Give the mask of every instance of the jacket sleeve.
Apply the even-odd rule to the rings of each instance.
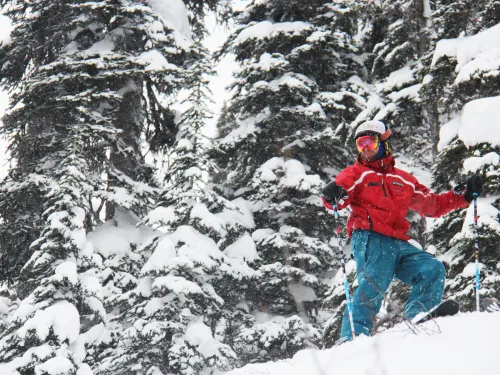
[[[429,189],[415,180],[415,188],[413,198],[409,209],[415,211],[424,217],[431,217],[436,218],[444,215],[456,209],[468,207],[469,203],[465,199],[462,194],[457,194],[453,191],[439,194],[431,193]]]

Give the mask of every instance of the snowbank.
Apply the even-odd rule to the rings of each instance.
[[[439,319],[420,325],[418,334],[412,334],[404,324],[370,338],[361,337],[356,340],[328,350],[302,350],[289,360],[262,364],[252,364],[226,373],[226,375],[248,375],[252,374],[281,375],[336,375],[340,374],[359,375],[375,374],[396,375],[441,375],[445,374],[462,375],[476,374],[487,375],[499,374],[500,360],[497,349],[500,344],[500,313],[459,313],[457,316]]]

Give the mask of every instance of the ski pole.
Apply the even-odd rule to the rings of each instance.
[[[476,270],[475,274],[476,304],[476,309],[479,313],[480,309],[480,280],[479,257],[479,243],[478,226],[477,222],[478,218],[477,211],[477,201],[478,193],[474,192],[473,194],[474,202],[474,225],[475,247],[475,262]]]
[[[343,253],[342,248],[342,244],[341,229],[339,224],[337,230],[337,236],[339,251],[341,258],[341,263],[344,279],[344,286],[346,297],[348,314],[350,323],[352,338],[354,339],[356,336],[353,322],[352,311],[352,307],[350,297],[349,286],[347,276],[346,268],[346,264]],[[334,214],[337,221],[339,218],[337,204],[334,204]]]

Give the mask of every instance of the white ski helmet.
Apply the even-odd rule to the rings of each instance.
[[[379,135],[381,141],[386,141],[391,135],[391,131],[386,126],[383,122],[376,120],[372,120],[365,122],[358,126],[355,133],[355,138],[364,135],[371,135],[375,134]]]

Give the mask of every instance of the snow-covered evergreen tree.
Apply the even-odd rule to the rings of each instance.
[[[11,92],[11,108],[3,120],[2,133],[10,138],[12,171],[2,184],[2,203],[1,256],[3,277],[11,279],[16,297],[1,336],[0,360],[5,368],[23,374],[81,373],[90,374],[98,352],[87,351],[87,344],[105,319],[104,296],[100,281],[105,282],[102,258],[86,240],[86,235],[103,217],[112,218],[120,207],[140,213],[145,211],[155,193],[151,185],[151,169],[144,162],[140,143],[142,136],[154,148],[173,141],[171,114],[160,95],[169,94],[178,85],[179,73],[187,38],[181,34],[184,5],[177,11],[175,24],[158,14],[154,1],[119,2],[41,1],[2,1],[15,25],[10,42],[0,49],[2,83]],[[119,287],[128,290],[135,286],[133,278],[122,277]],[[118,265],[111,275],[116,286],[121,274]]]
[[[472,173],[480,174],[485,182],[485,197],[478,200],[478,212],[480,259],[483,267],[481,280],[484,295],[497,295],[499,277],[498,272],[498,257],[495,244],[499,241],[498,196],[499,191],[498,174],[498,161],[499,153],[497,132],[486,129],[490,124],[488,119],[494,118],[499,96],[499,70],[497,65],[489,63],[494,57],[495,40],[499,35],[499,24],[467,38],[443,40],[438,43],[434,54],[432,70],[425,80],[426,101],[433,101],[442,123],[439,142],[439,154],[433,169],[434,187],[438,189],[448,189]],[[469,209],[452,213],[434,223],[431,233],[432,240],[436,245],[439,253],[449,268],[446,292],[448,296],[458,299],[466,309],[474,309],[474,258],[473,214],[471,205]],[[482,51],[478,56],[470,53],[473,48]],[[436,99],[435,93],[440,93],[440,98]]]
[[[249,292],[249,311],[255,316],[253,326],[242,330],[243,353],[247,361],[260,361],[288,357],[303,348],[318,344],[320,335],[317,329],[322,327],[327,316],[321,310],[321,303],[328,288],[323,278],[325,272],[338,267],[329,244],[335,222],[332,215],[325,211],[318,196],[325,180],[333,177],[350,162],[353,156],[344,146],[348,126],[365,107],[364,86],[352,36],[356,29],[356,13],[352,2],[300,1],[283,2],[253,1],[238,16],[238,28],[227,40],[223,53],[234,53],[241,67],[232,86],[233,95],[227,106],[224,128],[232,130],[219,143],[217,158],[226,175],[226,185],[239,197],[243,197],[251,203],[257,227],[252,234],[260,259],[254,266],[259,277]],[[269,329],[277,334],[268,336]]]
[[[2,74],[6,87],[11,90],[12,110],[4,119],[3,134],[10,138],[13,169],[2,188],[2,217],[5,224],[2,228],[2,259],[6,275],[15,274],[30,256],[29,244],[37,238],[43,227],[40,210],[45,190],[50,183],[44,176],[53,165],[44,162],[44,158],[67,147],[57,135],[67,132],[64,126],[70,113],[79,113],[81,121],[89,121],[95,133],[87,132],[87,146],[82,150],[90,164],[88,177],[93,188],[92,197],[97,203],[93,208],[95,219],[105,212],[107,218],[112,218],[114,207],[119,206],[141,213],[147,207],[154,192],[148,185],[151,181],[151,169],[144,162],[140,147],[140,138],[143,133],[153,148],[172,141],[172,114],[162,103],[159,93],[169,93],[176,85],[178,68],[175,64],[181,61],[182,50],[178,45],[186,45],[185,37],[178,31],[172,31],[147,3],[139,1],[126,4],[72,1],[68,3],[59,1],[15,2],[5,1],[9,16],[16,21],[11,43],[1,48]],[[13,247],[19,250],[8,252]],[[18,254],[14,259],[11,254]]]
[[[155,207],[145,219],[144,223],[165,233],[153,236],[137,253],[149,257],[138,274],[137,286],[113,299],[114,310],[111,315],[112,327],[124,327],[115,344],[103,351],[97,373],[107,374],[142,373],[162,373],[203,374],[226,370],[234,366],[236,358],[230,345],[224,343],[228,335],[224,326],[233,319],[244,288],[253,274],[245,261],[252,261],[256,254],[242,244],[248,244],[249,235],[244,232],[253,226],[253,219],[241,200],[232,203],[220,196],[207,179],[213,172],[214,164],[208,159],[210,143],[204,134],[206,122],[211,116],[207,106],[211,98],[207,85],[212,69],[208,52],[202,45],[204,32],[199,23],[193,35],[194,41],[187,58],[185,81],[189,93],[183,104],[187,107],[180,119],[175,143],[170,153],[164,188]],[[224,254],[218,244],[225,247]]]
[[[37,373],[42,374],[52,374],[56,369],[61,373],[70,374],[83,373],[92,374],[89,364],[84,362],[85,355],[76,357],[72,347],[78,339],[80,332],[88,330],[104,319],[105,315],[96,269],[100,268],[100,258],[94,253],[92,245],[86,241],[87,217],[90,211],[88,196],[93,191],[85,176],[89,173],[89,165],[81,152],[87,145],[88,131],[93,132],[90,126],[80,120],[80,113],[75,111],[74,121],[65,138],[70,147],[44,159],[44,162],[55,167],[44,176],[51,182],[43,198],[42,217],[44,227],[39,238],[30,245],[34,253],[16,278],[14,285],[18,299],[11,307],[11,312],[6,319],[0,339],[0,360],[4,371],[17,371],[21,374]]]

